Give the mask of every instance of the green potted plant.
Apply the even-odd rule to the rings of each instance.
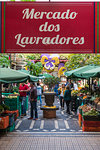
[[[60,81],[60,78],[52,76],[53,77],[47,78],[44,79],[44,84],[48,86],[48,91],[46,92],[44,92],[45,100],[46,106],[50,106],[49,107],[53,106],[54,100],[54,98],[56,94],[54,91],[54,87],[57,83],[58,85]]]

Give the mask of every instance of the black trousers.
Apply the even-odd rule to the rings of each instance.
[[[36,101],[32,101],[31,103],[30,101],[31,106],[31,110],[30,114],[33,119],[34,116],[34,111],[35,113],[35,118],[38,118],[37,109],[37,102]]]
[[[61,107],[64,107],[64,103],[63,99],[64,99],[61,95],[60,97],[60,103]]]
[[[67,110],[65,111],[69,113],[70,112],[69,105],[71,101],[69,100],[64,102],[66,102],[66,103]]]

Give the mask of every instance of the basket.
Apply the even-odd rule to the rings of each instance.
[[[6,117],[0,117],[0,129],[6,129],[9,125],[9,116],[4,116]]]
[[[18,110],[19,106],[19,96],[16,97],[18,98],[14,98],[8,99],[10,98],[5,98],[5,105],[9,106],[11,111],[16,110]]]

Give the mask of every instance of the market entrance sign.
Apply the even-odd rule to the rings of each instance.
[[[1,52],[12,53],[91,53],[100,52],[99,43],[99,11],[98,13],[99,7],[99,3],[87,2],[72,2],[74,3],[66,2],[60,3],[28,2],[1,2],[0,5],[1,13],[2,11],[0,18],[2,21],[1,25],[2,27],[1,34],[2,32],[1,39]]]

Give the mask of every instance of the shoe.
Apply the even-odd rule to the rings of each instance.
[[[25,116],[21,115],[21,119],[22,118]]]
[[[25,114],[22,115],[25,116],[26,116],[26,112]]]
[[[64,107],[62,107],[62,110],[64,110]]]
[[[34,118],[31,117],[29,118],[28,119],[28,120],[32,120]]]
[[[34,118],[33,120],[38,120],[38,118]]]
[[[69,113],[71,112],[66,110],[66,113],[71,114]]]

